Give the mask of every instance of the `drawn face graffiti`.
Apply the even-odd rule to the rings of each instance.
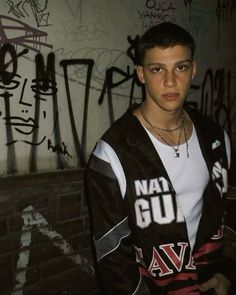
[[[55,64],[55,57],[54,53],[48,54],[47,63],[44,63],[44,59],[41,53],[35,56],[35,63],[28,63],[21,59],[17,60],[21,53],[17,55],[15,49],[10,43],[0,48],[0,78],[0,102],[0,118],[2,118],[5,125],[5,132],[3,131],[2,143],[6,143],[8,161],[7,174],[16,173],[19,165],[24,166],[32,172],[37,171],[37,157],[40,152],[48,164],[49,153],[56,153],[58,159],[56,163],[57,167],[67,167],[66,161],[61,155],[71,158],[66,145],[61,139],[59,121],[59,108],[57,94],[58,91],[56,79]],[[16,153],[24,152],[27,158],[30,153],[30,159],[29,164],[22,158],[16,163]],[[19,69],[24,69],[24,73],[21,75],[17,73],[17,68],[19,62]],[[20,142],[24,144],[15,148],[15,144]],[[36,73],[33,77],[31,73]]]
[[[26,89],[29,88],[29,83],[27,78],[22,78],[20,75],[16,74],[9,85],[4,85],[2,79],[0,82],[0,89],[2,89],[1,97],[3,98],[5,111],[2,112],[2,118],[5,122],[6,127],[12,135],[8,134],[6,144],[9,145],[16,143],[17,141],[21,141],[29,143],[31,142],[31,138],[29,138],[33,133],[39,126],[38,122],[35,120],[33,112],[34,107],[35,103],[32,91],[30,94],[26,94]]]
[[[17,68],[18,64],[17,59],[19,55],[17,56],[15,49],[11,44],[4,44],[0,50],[0,61],[2,70],[0,77],[0,97],[3,99],[1,104],[2,108],[0,113],[6,127],[6,145],[11,145],[17,142],[23,142],[36,145],[41,144],[45,139],[45,137],[39,138],[36,143],[33,140],[33,134],[39,129],[39,116],[35,117],[36,110],[36,106],[34,94],[30,88],[34,87],[30,85],[29,78],[23,77],[17,73]],[[41,117],[45,118],[47,112],[43,111]]]

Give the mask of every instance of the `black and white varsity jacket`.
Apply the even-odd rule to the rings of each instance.
[[[230,279],[233,271],[231,262],[223,256],[225,201],[227,186],[227,158],[223,130],[213,121],[200,115],[197,111],[190,109],[185,109],[192,120],[196,130],[201,150],[209,171],[209,181],[203,195],[203,208],[194,248],[191,252],[185,221],[180,210],[176,194],[166,171],[148,135],[138,120],[132,113],[133,105],[123,116],[114,123],[102,137],[102,141],[108,143],[115,152],[122,167],[126,181],[122,194],[121,187],[110,163],[99,158],[92,152],[86,171],[85,186],[91,221],[91,230],[95,255],[95,265],[98,277],[102,287],[102,294],[117,295],[129,295],[138,293],[141,278],[145,279],[152,295],[175,295],[200,294],[199,283],[208,280],[214,273],[219,272],[225,275]],[[140,224],[139,219],[145,221]]]

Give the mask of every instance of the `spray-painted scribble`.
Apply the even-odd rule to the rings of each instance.
[[[55,32],[55,36],[60,43],[64,45],[64,44],[73,43],[71,44],[77,43],[83,41],[99,40],[101,37],[108,36],[106,22],[106,13],[102,9],[98,7],[94,7],[90,12],[91,20],[86,20],[82,23],[72,19],[66,20],[61,21],[61,29]]]
[[[53,112],[53,130],[55,146],[61,146],[62,144],[61,138],[60,123],[59,119],[57,91],[58,91],[57,86],[55,71],[55,56],[53,52],[48,55],[46,67],[45,67],[43,56],[40,54],[36,55],[35,61],[36,63],[36,78],[32,82],[36,84],[32,86],[32,89],[35,94],[35,121],[39,123],[40,117],[40,112],[41,102],[47,101],[52,98]],[[37,171],[37,145],[33,144],[36,142],[39,143],[39,136],[38,129],[35,129],[33,133],[32,140],[32,145],[30,155],[30,172],[34,172]],[[57,152],[57,168],[60,169],[67,167],[67,164],[62,154]]]
[[[207,69],[202,86],[202,90],[200,108],[201,112],[205,115],[207,115],[215,120],[222,126],[227,129],[230,135],[232,129],[231,114],[232,106],[230,88],[231,75],[230,71],[226,71],[223,69],[218,69],[214,74],[211,69]]]
[[[31,13],[34,16],[36,23],[38,27],[43,26],[48,26],[49,24],[49,19],[50,13],[49,13],[47,8],[48,2],[48,0],[23,0],[25,1],[19,0],[17,1],[7,0],[7,3],[9,7],[8,13],[13,15],[18,18],[25,18],[30,17]]]
[[[92,87],[100,92],[101,86],[103,86],[106,74],[106,70],[112,67],[112,66],[127,67],[128,64],[126,52],[118,49],[98,48],[93,48],[87,47],[72,51],[72,50],[67,51],[63,48],[55,50],[55,54],[65,60],[75,59],[76,56],[80,56],[81,59],[88,59],[88,57],[92,58],[94,62],[93,72],[92,79]],[[79,80],[81,83],[87,75],[86,68],[78,66],[75,63],[74,67],[72,64],[71,67],[72,69],[69,78]],[[131,67],[134,64],[130,63]]]
[[[94,65],[94,61],[90,59],[75,59],[73,60],[62,60],[61,65],[63,68],[65,80],[65,85],[67,96],[68,107],[69,111],[71,128],[72,128],[73,139],[77,155],[78,162],[78,166],[84,166],[86,162],[85,156],[86,154],[86,142],[87,126],[88,106],[90,86],[92,71]],[[83,119],[82,129],[81,144],[80,143],[75,123],[74,114],[72,106],[71,94],[70,89],[68,77],[68,67],[73,65],[81,66],[84,67],[85,65],[87,74],[86,77],[86,86],[84,98]]]
[[[64,121],[60,119],[60,109],[58,101],[58,85],[56,79],[55,53],[50,53],[47,57],[46,66],[41,52],[35,56],[35,78],[29,79],[17,74],[17,59],[27,51],[17,53],[13,45],[3,45],[0,52],[1,83],[0,88],[4,91],[0,95],[4,98],[5,110],[0,113],[0,117],[4,120],[6,127],[7,163],[7,174],[18,172],[15,147],[18,142],[23,143],[29,146],[29,172],[37,172],[39,160],[38,152],[43,148],[55,155],[56,169],[70,168],[69,159],[75,158],[78,167],[86,166],[87,148],[88,113],[88,104],[90,100],[90,90],[96,90],[98,94],[95,101],[98,105],[102,105],[106,97],[108,101],[108,116],[110,124],[115,120],[114,95],[116,99],[126,99],[127,106],[136,101],[141,102],[144,98],[143,88],[136,76],[135,67],[137,60],[137,48],[138,36],[133,38],[128,35],[127,39],[129,43],[126,53],[116,56],[118,61],[121,56],[126,58],[126,67],[112,65],[115,59],[109,61],[100,76],[96,77],[96,71],[98,71],[99,60],[83,58],[79,59],[63,59],[60,63],[63,71],[62,78],[65,84],[65,97],[67,117],[70,129],[72,142],[63,140],[61,125]],[[206,73],[202,85],[191,84],[191,92],[201,92],[201,103],[187,102],[192,106],[200,109],[202,113],[212,117],[231,132],[232,118],[230,111],[232,107],[232,102],[230,90],[231,78],[230,71],[218,69],[214,75],[210,68]],[[14,114],[11,109],[12,99],[16,95],[12,92],[16,89],[20,95],[18,101],[22,114]],[[72,93],[72,86],[71,82],[74,77],[79,88],[79,97]],[[32,94],[32,100],[25,101],[25,88],[30,86]],[[78,109],[72,108],[75,101],[80,101],[79,106],[82,111],[78,123]],[[102,86],[95,88],[91,83],[94,78]],[[12,71],[7,72],[6,68],[12,63]],[[41,127],[46,120],[47,131]],[[10,61],[5,59],[7,52],[10,57]],[[34,110],[31,116],[29,109]],[[75,150],[75,156],[71,150]]]
[[[24,49],[18,56],[12,44],[4,44],[0,49],[0,87],[4,92],[0,94],[0,95],[4,100],[5,114],[3,115],[3,119],[5,123],[6,127],[7,163],[7,173],[9,174],[17,172],[16,164],[15,148],[13,145],[17,140],[14,139],[13,134],[12,127],[16,127],[16,130],[21,131],[20,127],[28,125],[29,121],[26,121],[18,116],[11,116],[10,105],[10,98],[14,95],[10,92],[19,87],[20,82],[17,79],[21,76],[17,75],[17,71],[18,65],[17,58],[26,53],[27,53]],[[12,71],[7,70],[9,65],[12,65]],[[7,56],[11,59],[8,61],[6,60]]]
[[[187,7],[190,6],[193,1],[194,0],[184,0],[184,4],[186,8]]]
[[[218,23],[220,23],[226,21],[226,22],[230,20],[232,18],[233,8],[233,1],[235,0],[218,0],[217,3],[216,10],[216,14],[218,19]]]
[[[68,7],[70,12],[75,19],[79,14],[79,21],[82,22],[82,0],[72,0],[74,1],[68,0],[64,0],[64,2],[67,6]]]
[[[52,114],[48,115],[52,118],[52,125],[47,125],[49,130],[51,129],[54,139],[48,138],[47,150],[48,149],[57,155],[57,169],[65,169],[68,165],[65,156],[71,158],[71,155],[67,148],[65,143],[61,140],[61,136],[57,96],[57,85],[55,71],[55,55],[52,53],[48,55],[47,63],[45,67],[43,56],[39,53],[35,58],[36,70],[35,79],[29,80],[20,76],[17,72],[18,66],[17,59],[28,51],[24,50],[17,55],[16,51],[13,45],[9,44],[4,44],[0,50],[0,87],[3,91],[0,95],[3,99],[5,108],[0,114],[5,123],[6,129],[7,163],[7,173],[12,174],[18,172],[15,147],[17,143],[23,143],[30,146],[29,157],[29,171],[33,172],[37,171],[37,149],[46,140],[46,136],[42,130],[40,133],[40,125],[47,117],[47,107],[45,104],[50,102],[52,106]],[[26,101],[24,93],[27,86],[31,88],[32,92],[31,100]],[[16,114],[11,110],[13,105],[16,104],[16,98],[19,105],[22,115]],[[12,65],[12,70],[7,72],[7,66]],[[10,61],[6,60],[6,56],[10,57]],[[13,91],[18,89],[18,93]]]
[[[233,0],[217,0],[217,2],[215,12],[217,17],[218,27],[218,31],[217,48],[221,48],[223,44],[224,48],[229,47],[230,47],[232,42],[232,36],[228,35],[230,26],[234,25],[235,24],[231,23],[233,14],[235,9],[233,2],[236,2]]]
[[[236,5],[234,0],[218,0],[212,1],[194,0],[137,0],[102,1],[90,0],[0,0],[0,115],[1,137],[1,173],[10,175],[79,168],[83,172],[90,150],[104,130],[133,102],[140,102],[144,100],[144,87],[139,82],[135,73],[137,36],[153,25],[167,21],[178,22],[193,34],[197,44],[196,56],[199,61],[199,73],[191,87],[187,103],[215,120],[227,130],[235,149],[236,103],[235,78],[235,43],[232,35]],[[78,219],[65,223],[66,210],[61,211],[61,206],[70,208],[70,204],[61,200],[61,195],[68,189],[64,185],[60,192],[60,198],[47,198],[46,194],[42,199],[36,201],[41,211],[29,205],[28,191],[24,199],[15,198],[11,203],[17,206],[12,216],[6,211],[6,234],[15,239],[14,250],[9,246],[7,254],[2,253],[2,258],[9,257],[9,280],[0,283],[1,292],[14,295],[39,292],[35,287],[47,293],[47,288],[54,288],[55,284],[45,287],[44,282],[52,282],[74,272],[74,267],[83,271],[81,281],[87,286],[87,280],[83,280],[84,275],[90,283],[95,280],[94,270],[85,253],[90,250],[85,237],[88,232],[88,227],[86,200],[79,200]],[[48,262],[41,258],[40,265],[34,263],[41,254],[50,255],[45,249],[42,239],[51,248],[61,253],[57,257],[49,257]],[[69,278],[66,288],[59,286],[53,292],[66,294],[86,291],[78,289],[72,291],[72,283]],[[62,261],[64,268],[52,276],[48,275],[48,270]],[[77,224],[84,234],[81,240],[73,233]],[[47,211],[48,199],[58,211]],[[53,221],[54,226],[47,221],[43,213],[49,214]],[[78,255],[75,244],[83,249]],[[65,225],[66,236],[59,230]],[[65,261],[71,260],[67,270]],[[22,216],[19,229],[18,215]],[[47,269],[45,273],[41,272],[41,268]]]
[[[182,21],[186,29],[189,30],[194,37],[196,44],[198,44],[202,42],[201,38],[205,35],[206,32],[210,30],[213,22],[215,18],[215,12],[209,7],[208,3],[205,3],[197,1],[193,1],[187,5],[186,6],[186,13],[188,13],[188,15],[183,17]]]
[[[70,158],[72,157],[68,151],[66,146],[64,142],[61,143],[61,146],[57,144],[55,145],[53,145],[51,139],[48,139],[48,150],[52,150],[53,153],[61,154],[69,156]]]
[[[20,241],[21,242],[19,256],[16,267],[16,283],[11,294],[12,295],[23,295],[23,288],[26,282],[26,277],[27,267],[29,263],[30,255],[30,247],[32,238],[32,234],[34,230],[38,230],[52,242],[62,253],[62,254],[67,256],[70,260],[76,264],[80,265],[81,269],[89,275],[94,277],[94,269],[87,259],[76,253],[76,252],[68,242],[64,238],[61,234],[51,228],[46,219],[39,212],[35,210],[33,206],[30,205],[22,211],[23,226],[22,227]]]
[[[110,123],[114,122],[114,115],[112,101],[112,89],[115,88],[129,80],[133,77],[133,73],[130,72],[130,68],[128,66],[127,68],[127,72],[123,71],[116,67],[112,67],[106,71],[106,75],[104,85],[100,96],[98,102],[99,100],[99,104],[102,104],[105,94],[107,93],[108,98],[108,102],[109,112]],[[121,78],[118,82],[113,83],[113,76],[118,74],[122,77]],[[132,100],[132,97],[130,97],[130,100]]]
[[[3,44],[9,43],[13,44],[17,46],[21,46],[28,49],[32,50],[36,52],[40,52],[42,46],[49,48],[52,48],[52,45],[47,44],[46,42],[41,41],[42,39],[47,40],[47,36],[48,34],[44,32],[34,28],[21,21],[7,16],[1,15],[0,16],[0,45]],[[16,32],[18,32],[18,36],[16,38]],[[8,24],[11,23],[11,25]]]
[[[172,2],[173,1],[168,1],[150,0],[146,0],[146,8],[144,11],[138,10],[138,14],[139,18],[142,22],[142,26],[144,30],[146,30],[151,27],[155,25],[160,23],[169,21],[174,22],[176,21],[176,15],[175,17],[176,7]]]
[[[23,2],[19,0],[17,3],[12,1],[13,0],[7,0],[7,4],[9,7],[8,13],[13,15],[18,18],[24,18],[25,16],[29,16],[29,13],[27,12],[26,1]]]
[[[30,5],[38,27],[43,26],[48,26],[49,24],[49,16],[50,14],[47,9],[48,1],[49,0],[32,0],[28,1]]]
[[[34,129],[39,127],[36,121],[31,117],[24,118],[20,116],[13,116],[9,114],[9,116],[6,115],[3,119],[4,119],[6,123],[4,123],[8,126],[14,127],[15,130],[21,134],[28,135],[32,134]],[[8,89],[12,90],[18,88],[21,83],[21,81],[19,81],[22,77],[15,72],[17,71],[15,71],[10,82],[11,82],[12,86],[9,86],[10,83],[7,83],[6,78],[5,80],[3,75],[3,77],[0,81],[3,85],[0,84],[0,89]],[[24,91],[28,81],[26,77],[23,82],[20,90],[19,105],[21,105],[25,107],[26,108],[22,109],[22,113],[28,114],[28,107],[32,107],[32,102],[28,102],[24,100]],[[15,139],[13,140],[7,140],[7,145],[10,145],[20,140]],[[2,96],[5,97],[11,97],[14,95],[7,93],[3,93]],[[9,49],[12,46],[8,43],[7,46],[2,46],[2,48],[7,48],[8,46],[8,53],[10,52]],[[16,56],[12,57],[17,61]],[[14,52],[14,47],[12,47],[12,52]],[[17,78],[14,81],[13,78]],[[23,142],[27,143],[29,142],[25,141]],[[10,109],[10,105],[8,108]]]
[[[120,86],[130,80],[132,81],[130,89],[129,102],[129,106],[133,102],[134,96],[133,98],[134,89],[135,85],[141,86],[138,80],[134,70],[131,70],[129,66],[127,66],[126,71],[114,66],[113,66],[108,69],[107,69],[105,78],[101,93],[98,101],[101,106],[101,103],[102,105],[106,92],[108,97],[108,101],[109,115],[110,123],[114,122],[114,113],[112,101],[112,89],[113,89]],[[137,55],[137,46],[138,36],[134,39],[132,39],[129,35],[127,38],[128,42],[129,40],[130,46],[127,50],[127,54],[133,62],[134,64],[136,63]],[[117,80],[119,81],[114,82],[114,78],[116,75],[116,81],[117,79],[117,74],[121,78]]]

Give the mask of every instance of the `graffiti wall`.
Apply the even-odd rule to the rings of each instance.
[[[173,21],[183,26],[193,34],[197,43],[196,58],[198,62],[198,74],[193,82],[187,102],[217,120],[228,132],[235,147],[236,137],[236,41],[233,33],[236,23],[236,5],[234,0],[125,0],[110,1],[105,0],[0,0],[0,137],[0,171],[2,175],[20,174],[83,167],[96,141],[115,119],[125,111],[132,101],[142,101],[142,91],[136,80],[134,69],[135,46],[138,36],[151,26],[164,21]]]

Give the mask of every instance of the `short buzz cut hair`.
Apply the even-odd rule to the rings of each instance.
[[[164,48],[172,47],[176,45],[181,45],[187,47],[191,50],[191,55],[193,59],[195,48],[195,43],[193,38],[190,33],[180,26],[176,24],[169,22],[165,22],[160,24],[159,24],[152,27],[148,30],[140,37],[138,41],[137,54],[138,54],[137,63],[139,65],[143,65],[144,60],[145,56],[147,50],[157,47]]]

